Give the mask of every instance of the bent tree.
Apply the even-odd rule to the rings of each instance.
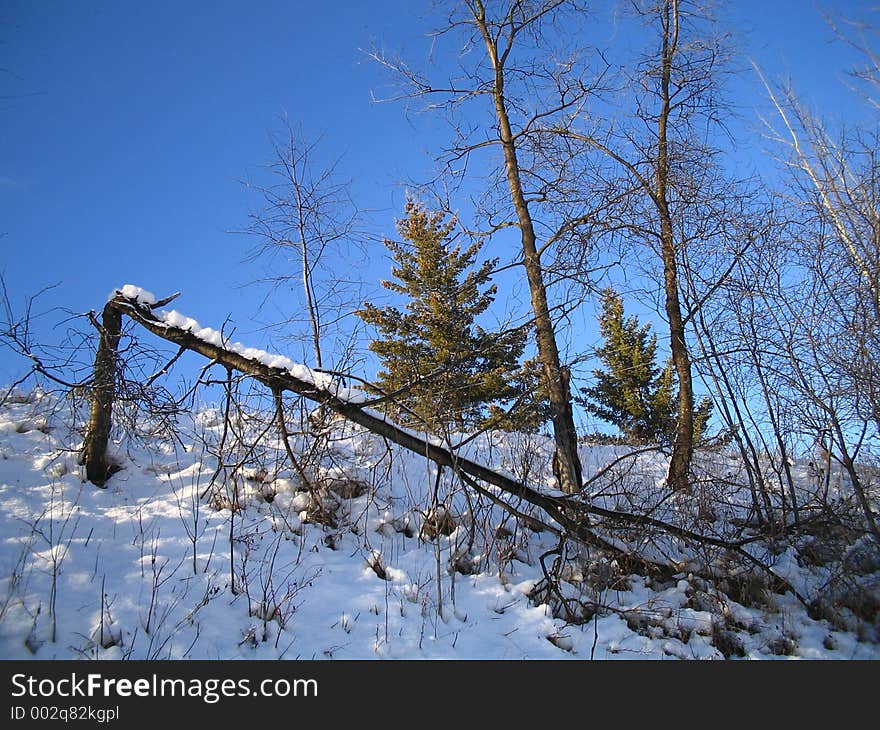
[[[99,331],[100,338],[94,366],[90,414],[86,437],[79,462],[85,465],[88,481],[102,487],[113,472],[113,465],[107,457],[107,446],[111,429],[117,367],[118,348],[122,330],[122,316],[119,310],[108,305],[103,310],[101,323],[94,322]]]
[[[195,352],[230,372],[237,371],[269,388],[277,400],[283,392],[295,393],[330,410],[365,429],[453,471],[464,484],[535,529],[548,531],[561,539],[599,548],[650,570],[673,574],[680,570],[680,564],[644,547],[646,530],[654,530],[691,544],[721,549],[728,558],[736,556],[741,564],[761,571],[806,604],[808,600],[745,548],[754,538],[731,540],[698,532],[646,515],[602,508],[588,503],[579,495],[549,495],[459,453],[456,447],[444,446],[440,440],[402,427],[370,407],[372,403],[363,393],[342,387],[338,377],[311,370],[281,357],[229,344],[220,332],[205,328],[194,332],[194,320],[181,325],[179,316],[173,320],[154,310],[177,295],[158,301],[131,290],[117,291],[104,307],[103,321],[111,326],[100,325],[102,337],[96,359],[96,372],[117,361],[117,338],[104,336],[125,316],[155,335],[178,346],[181,351]],[[112,464],[106,457],[115,391],[115,377],[96,381],[92,396],[102,417],[90,421],[82,452],[87,474],[96,486],[105,484]],[[694,572],[712,577],[718,569],[707,560],[706,565],[692,564]],[[523,502],[540,510],[542,517],[534,517],[521,511]],[[591,524],[590,516],[603,521],[601,526]],[[634,527],[638,528],[634,543],[630,538]],[[736,581],[732,573],[727,580]]]
[[[537,354],[544,377],[555,444],[554,472],[561,490],[572,495],[580,491],[583,484],[573,414],[568,370],[562,362],[551,300],[548,290],[550,249],[576,234],[577,221],[559,218],[560,209],[551,211],[554,184],[547,181],[570,172],[566,167],[536,169],[541,132],[538,122],[548,115],[562,117],[574,113],[590,91],[589,86],[569,76],[570,64],[554,55],[544,41],[545,36],[550,44],[562,30],[555,26],[567,3],[563,0],[544,0],[536,2],[485,3],[481,0],[465,0],[453,6],[447,24],[436,36],[448,36],[464,44],[455,77],[435,84],[400,61],[377,52],[372,56],[404,83],[404,97],[429,99],[429,110],[444,107],[450,114],[456,139],[445,160],[450,166],[488,148],[501,152],[500,161],[492,159],[493,179],[487,196],[493,209],[481,211],[492,235],[504,229],[517,229],[520,257],[515,263],[523,268],[528,287]],[[524,111],[526,99],[538,93],[537,86],[544,86],[546,109],[535,113]]]

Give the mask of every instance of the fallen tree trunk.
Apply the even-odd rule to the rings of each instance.
[[[646,567],[668,572],[680,566],[632,554],[626,545],[599,533],[589,525],[589,516],[593,515],[607,521],[610,525],[643,528],[651,527],[699,545],[711,545],[739,555],[744,562],[764,571],[806,605],[807,601],[790,585],[744,549],[748,540],[732,541],[700,534],[647,516],[604,509],[589,504],[578,495],[551,495],[543,493],[459,454],[433,437],[404,429],[358,400],[351,398],[339,388],[322,387],[306,374],[299,376],[286,367],[276,366],[208,340],[157,315],[152,308],[168,302],[171,298],[152,304],[117,293],[104,308],[105,325],[95,365],[97,377],[99,364],[115,360],[119,337],[105,336],[125,315],[160,338],[197,353],[230,370],[235,370],[264,384],[274,393],[292,392],[322,406],[410,451],[450,468],[476,490],[489,496],[498,504],[516,516],[520,513],[481,485],[486,484],[542,510],[559,528],[547,527],[564,538],[624,555],[641,563]],[[106,426],[90,430],[82,455],[89,481],[102,486],[107,477],[106,447],[109,436],[109,410],[112,406],[112,387],[95,387],[93,409],[107,415]],[[711,569],[702,571],[692,566],[691,570],[716,578]],[[115,348],[109,356],[106,347]]]
[[[339,397],[330,390],[320,387],[310,380],[298,377],[286,369],[269,365],[198,337],[190,331],[169,324],[155,315],[151,308],[135,300],[119,295],[109,301],[106,308],[127,316],[154,334],[185,349],[198,353],[222,366],[242,373],[262,383],[274,392],[287,391],[302,396],[387,439],[440,465],[449,467],[498,488],[543,510],[567,530],[576,530],[577,524],[563,512],[574,504],[566,504],[565,499],[544,494],[478,463],[458,455],[428,435],[419,435],[388,420],[381,414],[365,408],[363,404]],[[598,537],[582,536],[595,544]]]

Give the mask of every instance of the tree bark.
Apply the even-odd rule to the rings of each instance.
[[[694,443],[694,411],[691,363],[686,343],[684,322],[680,303],[676,247],[668,197],[670,166],[668,142],[668,126],[671,102],[670,87],[673,61],[678,40],[678,0],[667,0],[664,7],[661,70],[661,107],[658,123],[658,144],[655,201],[660,221],[660,237],[664,276],[665,311],[669,322],[671,355],[679,384],[676,431],[667,480],[673,490],[688,490],[690,486],[690,472]]]
[[[467,474],[544,510],[567,528],[574,529],[576,525],[561,512],[564,503],[560,499],[545,495],[478,463],[465,458],[445,448],[433,439],[402,428],[387,419],[384,414],[372,410],[359,403],[343,399],[309,381],[297,377],[287,370],[273,367],[198,338],[190,332],[170,325],[155,316],[151,309],[118,295],[107,306],[118,322],[124,314],[160,338],[197,353],[225,367],[242,373],[262,383],[275,393],[293,392],[323,406],[356,424],[436,463]],[[109,404],[112,408],[112,390],[107,392],[95,390],[95,401],[101,395],[100,409],[103,413],[108,402],[103,399],[105,395],[110,396]],[[100,360],[105,363],[107,353],[100,348],[95,368]],[[109,430],[94,432],[97,439],[102,433],[110,434]],[[108,347],[118,343],[118,336],[115,341],[107,340]],[[111,355],[115,364],[114,351]]]
[[[88,481],[98,486],[103,486],[115,470],[114,466],[107,458],[106,454],[112,422],[112,412],[115,394],[117,351],[121,333],[121,314],[111,301],[103,309],[100,331],[100,340],[95,360],[90,417],[79,463],[85,464]]]
[[[577,434],[574,424],[569,383],[566,370],[562,366],[549,307],[533,220],[523,188],[515,138],[508,115],[504,89],[505,80],[503,59],[499,55],[497,43],[489,33],[482,2],[475,2],[474,20],[484,40],[494,72],[494,86],[491,93],[498,123],[499,138],[503,150],[506,176],[521,235],[521,243],[534,318],[538,353],[547,382],[555,444],[554,473],[563,492],[571,494],[579,492],[582,486],[582,471],[577,449]]]
[[[806,599],[783,579],[778,577],[744,548],[750,539],[734,542],[700,534],[648,516],[605,509],[588,504],[579,498],[547,495],[441,446],[437,441],[401,428],[364,404],[346,400],[308,380],[296,377],[288,370],[270,366],[200,339],[190,332],[170,325],[155,316],[151,309],[119,295],[108,303],[104,311],[105,327],[95,367],[105,374],[108,363],[115,363],[122,313],[152,333],[187,350],[196,352],[230,370],[237,370],[266,385],[273,393],[292,392],[324,406],[356,424],[442,466],[448,466],[469,485],[515,515],[520,516],[519,511],[499,498],[492,488],[541,509],[560,529],[545,524],[547,528],[564,538],[603,549],[641,564],[648,570],[659,570],[669,573],[680,568],[673,563],[638,555],[623,541],[604,535],[589,526],[589,514],[604,519],[606,530],[613,530],[615,526],[644,529],[651,527],[693,543],[718,547],[740,556],[744,563],[760,569],[806,604]],[[111,412],[114,388],[94,390],[93,408],[104,414]],[[94,441],[110,436],[108,428],[91,431]],[[716,577],[713,568],[707,564],[701,573],[708,577]],[[106,452],[106,439],[103,444],[95,443],[94,454]],[[528,515],[531,525],[540,522]]]

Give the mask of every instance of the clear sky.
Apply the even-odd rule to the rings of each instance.
[[[430,155],[442,142],[439,124],[411,124],[398,104],[374,104],[370,94],[387,79],[363,52],[377,43],[423,60],[428,48],[423,35],[431,27],[420,15],[428,0],[337,0],[325,3],[296,0],[204,0],[135,2],[131,0],[0,0],[0,263],[14,306],[47,285],[60,284],[43,301],[77,311],[98,310],[113,287],[132,282],[162,295],[181,289],[185,295],[174,305],[208,326],[218,327],[228,315],[236,320],[239,339],[247,339],[260,297],[243,286],[261,273],[241,261],[253,241],[229,232],[246,226],[249,211],[259,203],[239,182],[272,159],[268,133],[280,129],[279,117],[285,113],[311,136],[323,135],[322,149],[328,159],[342,156],[340,171],[353,181],[353,194],[361,208],[369,208],[376,235],[392,235],[394,218],[402,212],[405,180],[422,178],[431,167]],[[771,75],[790,73],[805,95],[821,107],[840,112],[842,75],[847,62],[812,0],[736,0],[724,14],[733,20],[731,31],[747,39],[749,51]],[[743,80],[735,101],[744,115],[760,100],[757,85]],[[871,2],[829,0],[821,6],[834,13],[856,14]],[[0,351],[0,383],[23,369]],[[373,280],[388,275],[386,259],[377,259],[374,272],[359,272]]]

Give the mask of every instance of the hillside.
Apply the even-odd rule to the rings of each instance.
[[[873,542],[828,526],[805,539],[748,542],[748,549],[801,595],[815,601],[810,611],[791,591],[776,592],[759,579],[714,581],[689,569],[693,548],[680,539],[644,530],[643,551],[682,566],[681,572],[641,574],[624,560],[570,543],[555,554],[559,538],[528,519],[531,508],[523,504],[518,518],[463,486],[447,469],[438,480],[435,465],[339,420],[330,420],[318,439],[300,436],[296,443],[309,483],[293,468],[274,431],[266,434],[259,410],[238,413],[238,457],[217,468],[224,427],[222,412],[211,408],[177,418],[176,433],[118,433],[114,442],[119,469],[102,490],[85,481],[77,456],[85,416],[77,406],[40,391],[14,393],[0,409],[0,651],[4,659],[451,659],[879,659],[880,558]],[[663,493],[664,454],[654,451],[624,459],[591,485],[593,503],[612,509],[638,510],[713,534],[743,533],[750,501],[732,456],[720,451],[699,454],[700,481],[690,496]],[[550,493],[549,444],[540,436],[488,433],[466,446],[467,454]],[[623,446],[582,445],[585,473],[595,474],[627,451]],[[793,464],[806,512],[818,482],[809,463]],[[845,480],[835,474],[826,503],[845,505]],[[550,584],[544,575],[561,553],[565,556]],[[638,545],[638,530],[613,534]]]

